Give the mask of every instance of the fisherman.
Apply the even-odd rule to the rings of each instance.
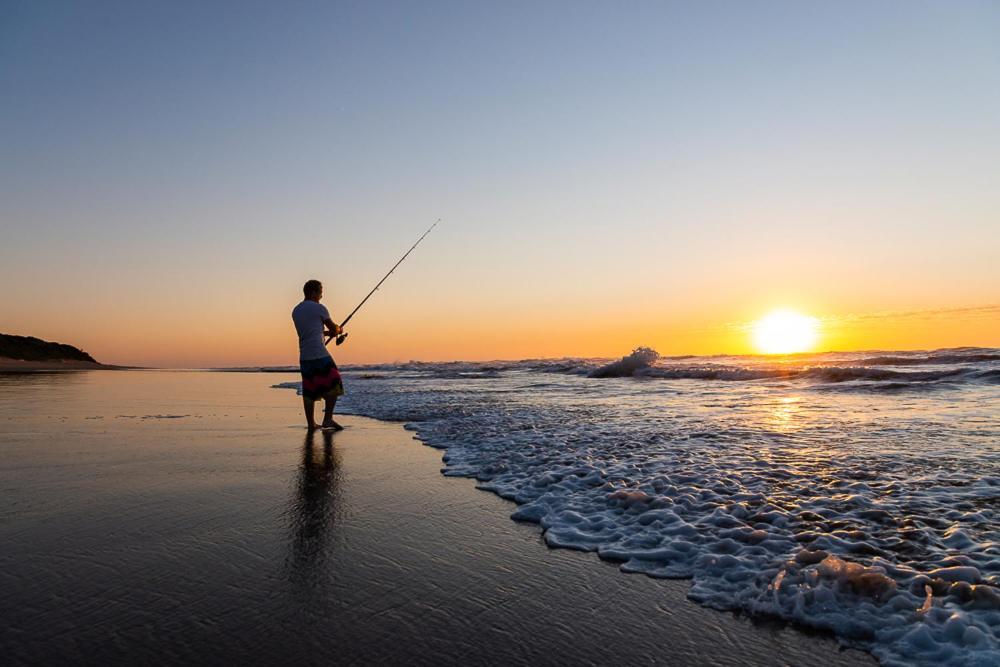
[[[319,303],[323,295],[323,287],[320,281],[313,279],[303,285],[304,300],[293,309],[292,318],[299,338],[300,364],[304,410],[309,431],[317,429],[314,414],[315,402],[322,397],[324,401],[324,418],[320,428],[342,430],[342,426],[333,420],[333,412],[338,397],[344,394],[342,379],[335,363],[327,349],[324,342],[343,333],[342,327],[333,322],[326,307]]]

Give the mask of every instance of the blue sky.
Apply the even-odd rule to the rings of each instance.
[[[193,363],[211,358],[284,359],[277,346],[288,303],[305,277],[317,275],[334,287],[331,297],[345,312],[434,218],[446,222],[368,316],[369,338],[431,319],[454,324],[438,347],[386,339],[369,356],[447,355],[448,345],[469,355],[494,356],[468,342],[482,339],[476,323],[519,315],[539,332],[612,318],[637,338],[657,327],[692,327],[744,317],[782,303],[827,312],[974,306],[1000,301],[997,167],[1000,163],[1000,7],[992,2],[420,3],[4,2],[0,24],[0,216],[4,231],[0,280],[17,288],[0,295],[0,329],[59,338],[65,316],[88,348],[132,362]],[[163,332],[192,318],[200,323],[175,351],[166,337],[147,355],[140,336],[117,338],[134,316]],[[239,319],[250,310],[248,325],[271,332],[255,347],[230,349]],[[597,350],[584,340],[570,354]]]

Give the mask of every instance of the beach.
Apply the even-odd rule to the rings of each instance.
[[[6,3],[1,27],[5,174],[0,189],[0,655],[5,665],[643,665],[1000,667],[1000,193],[994,175],[1000,160],[1000,2],[516,2],[240,3]]]
[[[625,574],[590,554],[546,547],[538,525],[510,521],[515,504],[476,489],[474,480],[441,476],[441,452],[421,445],[402,425],[345,415],[345,432],[306,435],[295,394],[271,389],[275,375],[183,372],[80,373],[0,375],[0,415],[2,519],[0,523],[0,603],[5,611],[0,637],[9,664],[71,663],[334,664],[512,664],[871,665],[875,661],[863,652],[841,649],[833,638],[784,624],[711,610],[686,599],[691,582]]]

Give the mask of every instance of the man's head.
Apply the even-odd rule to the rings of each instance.
[[[323,288],[322,284],[319,280],[311,279],[306,282],[303,287],[304,299],[318,301],[322,298],[323,292]]]

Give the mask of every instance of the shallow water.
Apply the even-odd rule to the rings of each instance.
[[[619,361],[587,360],[385,365],[348,370],[346,407],[360,414],[406,422],[431,446],[446,448],[447,475],[475,476],[482,487],[520,504],[513,518],[541,524],[548,545],[595,552],[631,572],[692,579],[691,598],[711,607],[775,616],[834,632],[844,643],[869,649],[886,664],[996,665],[1000,657],[1000,351],[966,348],[929,353],[885,352],[801,356],[778,360],[747,357],[669,358],[650,364],[641,355]]]
[[[745,664],[862,665],[871,661],[857,651],[839,652],[833,640],[707,610],[684,599],[687,583],[626,576],[584,553],[544,548],[536,526],[508,521],[511,504],[473,489],[471,481],[440,476],[440,453],[420,445],[398,426],[345,416],[346,432],[306,437],[295,394],[269,389],[274,377],[252,373],[99,372],[0,375],[0,634],[5,664],[475,664],[632,664],[741,665]]]

